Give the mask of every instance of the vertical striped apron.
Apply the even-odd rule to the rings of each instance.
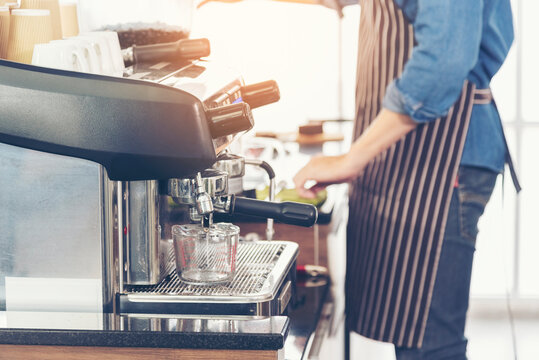
[[[432,295],[453,186],[462,154],[476,91],[473,83],[465,82],[461,95],[446,117],[420,126],[371,162],[362,175],[351,186],[348,232],[346,293],[347,319],[350,329],[370,338],[393,343],[405,347],[421,347]],[[413,28],[393,0],[360,0],[361,8],[356,98],[356,138],[368,127],[381,109],[381,102],[388,84],[400,75],[414,47]]]

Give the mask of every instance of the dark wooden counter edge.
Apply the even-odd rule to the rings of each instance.
[[[38,345],[61,346],[82,346],[115,347],[152,348],[187,349],[215,349],[238,350],[279,350],[283,348],[289,329],[289,318],[282,333],[263,334],[227,333],[185,333],[163,332],[133,331],[128,332],[105,330],[64,330],[18,329],[0,329],[0,344],[9,345]]]

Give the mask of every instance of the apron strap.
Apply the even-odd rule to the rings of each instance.
[[[501,117],[499,116],[498,117],[502,131],[503,138],[506,151],[505,154],[505,161],[508,165],[512,181],[516,191],[518,193],[522,190],[515,167],[512,157],[510,153],[505,134],[503,130],[503,125],[501,122]],[[482,105],[486,105],[492,103],[496,109],[497,112],[499,113],[490,88],[485,89],[476,89],[474,97],[474,104]]]

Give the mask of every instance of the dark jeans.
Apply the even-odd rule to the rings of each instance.
[[[464,333],[468,305],[473,256],[475,249],[475,243],[478,231],[477,224],[491,195],[496,182],[497,174],[487,170],[471,167],[460,167],[459,172],[459,186],[455,189],[451,200],[448,220],[445,232],[438,270],[422,348],[418,349],[396,348],[396,360],[465,360],[467,342]]]

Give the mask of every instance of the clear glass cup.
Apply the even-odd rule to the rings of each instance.
[[[237,246],[239,238],[239,227],[229,223],[217,223],[206,229],[199,224],[178,225],[172,226],[172,231],[177,270],[180,279],[190,284],[201,285],[207,285],[227,283],[233,279],[236,268],[236,260]]]

